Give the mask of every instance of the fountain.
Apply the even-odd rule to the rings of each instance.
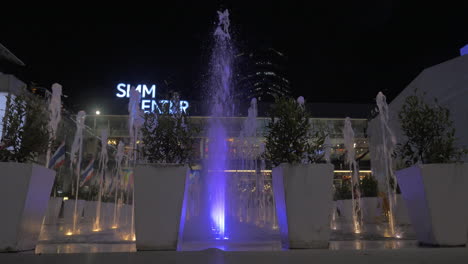
[[[79,111],[76,118],[76,130],[74,140],[72,145],[71,154],[71,160],[70,167],[73,176],[73,165],[75,165],[76,173],[76,183],[74,187],[75,189],[72,188],[72,192],[75,191],[75,197],[73,219],[73,231],[70,231],[67,233],[72,234],[76,233],[76,227],[78,218],[77,211],[78,198],[80,174],[81,166],[82,155],[83,143],[83,132],[85,119],[86,115],[84,111]]]
[[[103,183],[106,176],[105,174],[106,172],[108,160],[107,146],[108,132],[106,129],[103,129],[101,135],[101,152],[99,158],[99,166],[98,170],[99,180],[99,185],[98,200],[96,208],[96,216],[93,228],[93,231],[96,232],[101,231],[101,208],[103,192]]]
[[[122,168],[121,168],[124,156],[124,144],[121,140],[118,145],[117,150],[115,157],[116,161],[115,169],[114,182],[115,194],[114,201],[113,222],[112,228],[114,228],[114,229],[118,227],[118,219],[120,215],[118,214],[119,202],[118,204],[119,200],[118,197],[122,179],[121,175],[122,173]],[[120,204],[122,201],[122,199],[120,199]]]
[[[49,125],[51,133],[50,138],[50,142],[52,142],[56,139],[57,129],[61,119],[61,110],[62,106],[61,102],[62,90],[62,86],[56,83],[55,82],[52,86],[52,96],[50,99],[49,108],[50,116]],[[51,153],[51,148],[50,144],[49,144],[46,155],[46,163],[50,169],[51,166],[49,165]]]
[[[351,121],[348,116],[345,120],[345,124],[343,132],[345,149],[346,149],[346,161],[349,165],[349,169],[351,174],[351,184],[352,206],[353,219],[354,229],[354,233],[358,234],[362,232],[362,221],[361,200],[361,196],[359,184],[360,182],[359,175],[359,171],[355,157],[355,153],[354,132],[352,128]]]
[[[377,157],[373,159],[373,171],[379,182],[381,182],[385,189],[389,205],[388,219],[390,231],[392,237],[400,237],[396,230],[395,216],[396,196],[397,181],[394,173],[392,153],[393,153],[396,145],[396,139],[391,129],[388,124],[389,120],[389,111],[385,95],[381,92],[379,92],[376,99],[379,114],[379,118],[378,120],[380,125],[381,141],[376,147],[376,151],[372,152],[372,155],[377,155]],[[394,186],[390,186],[392,182]]]
[[[129,117],[129,122],[128,126],[129,130],[131,151],[130,152],[127,161],[132,163],[132,167],[135,167],[136,164],[138,151],[137,150],[137,143],[139,139],[141,126],[143,125],[144,121],[139,105],[141,98],[141,94],[134,88],[136,87],[131,87],[128,107]],[[134,206],[135,202],[134,195],[134,188],[132,188],[132,209],[131,222],[130,226],[131,230],[130,234],[133,240],[135,240],[134,223]]]
[[[206,162],[207,184],[208,190],[210,194],[209,201],[209,212],[211,228],[214,234],[216,239],[228,239],[226,225],[226,168],[228,164],[228,150],[226,141],[227,135],[225,124],[223,124],[223,117],[232,115],[232,79],[233,49],[229,32],[229,13],[226,9],[224,12],[218,12],[219,20],[218,25],[214,33],[214,38],[215,42],[211,59],[211,75],[210,84],[212,101],[211,116],[208,132],[209,142],[208,158]]]

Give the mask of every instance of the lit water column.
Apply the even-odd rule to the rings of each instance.
[[[226,232],[226,171],[228,151],[226,140],[227,138],[227,132],[223,122],[224,117],[232,115],[233,104],[231,95],[233,52],[229,31],[229,13],[226,9],[224,12],[218,12],[219,20],[217,27],[214,33],[214,46],[212,51],[210,67],[210,89],[212,101],[211,104],[211,118],[209,122],[209,146],[207,162],[207,183],[209,195],[209,215],[211,222],[211,227],[216,239],[227,239]]]
[[[393,165],[392,163],[393,159],[392,154],[396,145],[396,139],[393,134],[393,133],[388,124],[389,120],[389,111],[388,106],[385,95],[381,92],[379,92],[376,98],[376,100],[379,112],[380,129],[382,134],[382,140],[381,149],[383,156],[383,166],[386,191],[387,197],[389,204],[389,208],[388,217],[390,232],[392,237],[400,238],[400,234],[397,233],[396,228],[395,217],[394,213],[396,204],[396,198],[397,180],[394,174],[393,169]],[[393,182],[393,187],[389,185],[392,180]]]
[[[354,233],[358,234],[362,232],[362,218],[361,201],[360,184],[359,171],[355,157],[355,151],[354,132],[352,128],[350,117],[346,117],[345,122],[343,133],[344,139],[344,143],[346,150],[346,160],[350,167],[351,177],[352,208],[354,228]]]

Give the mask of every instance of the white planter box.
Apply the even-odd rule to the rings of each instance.
[[[75,201],[70,199],[65,201],[64,202],[64,214],[63,212],[64,219],[64,223],[69,225],[74,223],[73,222]],[[77,220],[77,224],[79,224],[80,223],[83,212],[84,206],[86,201],[84,200],[78,200],[77,205],[77,213],[78,217]]]
[[[176,250],[178,241],[183,229],[183,221],[180,220],[185,218],[185,202],[184,195],[186,191],[186,181],[188,178],[188,167],[186,166],[167,164],[148,164],[144,165],[138,165],[135,169],[135,218],[136,246],[137,250]]]
[[[337,200],[336,203],[337,209],[337,213],[336,217],[342,221],[352,223],[353,221],[352,204],[352,200],[350,199],[346,199],[348,200]]]
[[[57,197],[55,198],[51,197],[48,202],[48,205],[46,213],[44,220],[44,224],[47,225],[53,225],[57,223],[62,203],[63,203],[63,198],[61,197]]]
[[[0,184],[0,212],[2,212],[0,219],[0,251],[18,251],[31,250],[35,248],[40,233],[41,227],[47,208],[49,199],[55,176],[55,171],[46,168],[35,164],[29,164],[4,162],[0,162],[0,172],[2,180],[2,184]]]
[[[468,217],[466,207],[468,195],[467,189],[468,185],[468,164],[426,164],[424,165],[414,166],[396,172],[402,195],[405,201],[412,224],[414,230],[420,243],[439,246],[461,246],[466,244],[467,239]]]
[[[111,229],[113,225],[113,217],[114,207],[114,203],[106,202],[104,203],[102,203],[101,212],[101,224],[102,228],[109,229]]]
[[[273,184],[276,207],[282,242],[283,247],[296,248],[328,248],[330,233],[330,223],[332,208],[332,196],[333,164],[282,164],[273,169]]]
[[[382,199],[378,197],[362,197],[361,200],[362,205],[361,203],[362,209],[361,207],[363,218],[363,222],[365,223],[369,223],[374,224],[378,223],[381,218],[383,213],[382,210]]]
[[[411,222],[406,205],[403,198],[400,194],[397,194],[396,199],[397,201],[395,209],[395,215],[396,223],[400,225],[409,225],[412,223]]]
[[[83,213],[84,217],[83,218],[83,222],[92,223],[93,223],[96,217],[96,215],[97,201],[85,201],[85,204],[83,209]]]

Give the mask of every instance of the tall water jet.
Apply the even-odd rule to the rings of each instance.
[[[327,134],[324,141],[324,159],[326,163],[331,163],[331,142],[329,134]]]
[[[355,151],[354,132],[352,128],[351,121],[349,117],[345,118],[345,123],[343,132],[345,149],[346,149],[346,161],[349,165],[351,176],[351,183],[352,205],[353,220],[354,226],[354,232],[358,234],[362,232],[362,221],[361,200],[361,196],[359,183],[360,183],[359,175],[359,171],[355,157]]]
[[[98,200],[96,208],[96,216],[93,227],[93,231],[97,232],[102,230],[101,229],[101,225],[100,221],[101,217],[101,208],[103,192],[103,185],[107,168],[108,160],[107,145],[108,137],[108,133],[107,129],[103,129],[101,133],[101,151],[99,157],[99,165],[98,169],[99,181],[99,185]]]
[[[376,169],[374,165],[373,171],[379,181],[384,183],[384,184],[389,205],[388,219],[391,236],[396,237],[400,236],[398,235],[395,229],[396,224],[394,215],[396,203],[396,198],[397,180],[394,174],[392,152],[393,154],[396,144],[396,139],[391,129],[388,124],[389,120],[389,110],[385,95],[381,92],[379,92],[376,98],[379,115],[379,119],[381,137],[381,141],[377,148],[377,152],[375,152],[371,155],[378,155],[377,160],[379,160],[380,170]]]
[[[238,149],[240,164],[240,170],[238,174],[231,185],[235,190],[231,196],[238,197],[235,210],[237,214],[232,215],[237,217],[240,222],[253,222],[258,225],[264,220],[262,208],[264,208],[263,193],[264,178],[261,172],[258,161],[260,154],[257,142],[257,102],[256,98],[252,98],[250,103],[247,118],[244,122],[239,137],[239,141],[240,145]],[[251,205],[258,205],[258,208],[255,208]],[[238,189],[240,186],[240,192]]]
[[[129,120],[128,129],[129,127],[130,143],[131,149],[127,160],[130,162],[133,167],[136,165],[137,159],[137,143],[139,139],[141,126],[143,125],[144,121],[143,114],[139,106],[141,98],[141,93],[136,90],[135,87],[131,87],[130,92],[129,105],[128,103]],[[132,211],[130,228],[131,228],[130,236],[135,240],[134,223],[134,207],[135,203],[134,194],[134,188],[132,185]]]
[[[208,157],[206,163],[207,182],[208,192],[210,193],[209,202],[209,213],[211,228],[215,235],[216,239],[227,239],[226,232],[226,171],[228,151],[226,140],[227,138],[227,132],[223,121],[223,117],[232,115],[233,110],[232,93],[232,79],[233,49],[229,32],[230,23],[228,9],[222,12],[218,12],[219,21],[214,34],[214,45],[211,57],[211,68],[210,89],[212,101],[211,102],[211,118],[209,122],[209,129],[208,133],[209,141]]]
[[[48,123],[51,133],[50,138],[50,142],[51,143],[55,140],[57,132],[58,125],[61,119],[61,110],[62,104],[61,106],[62,87],[60,84],[54,83],[52,86],[52,95],[50,99],[49,108],[50,117],[49,124]],[[46,158],[46,166],[51,167],[51,164],[49,164],[50,160],[51,153],[50,144],[49,144],[47,151]]]
[[[115,191],[113,219],[113,223],[112,227],[115,228],[119,227],[118,226],[117,221],[119,215],[118,214],[118,196],[119,192],[118,192],[120,188],[122,179],[121,180],[122,169],[123,168],[121,168],[124,156],[124,144],[121,140],[118,145],[116,155],[115,154],[116,163],[114,179],[115,185],[114,184]]]
[[[78,201],[79,185],[81,165],[82,156],[83,140],[83,132],[85,119],[86,115],[84,111],[79,111],[76,118],[76,130],[71,150],[71,160],[70,167],[73,176],[73,165],[75,165],[76,175],[76,179],[75,190],[72,189],[72,192],[75,191],[75,198],[73,220],[73,229],[72,234],[76,233],[76,227],[78,215],[77,214],[77,205]]]

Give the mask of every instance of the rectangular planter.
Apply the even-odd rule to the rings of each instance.
[[[396,172],[403,198],[406,204],[413,228],[420,243],[435,246],[462,246],[466,244],[467,238],[467,227],[468,217],[466,208],[466,204],[468,196],[468,164],[425,164],[423,165],[417,165]]]
[[[0,185],[0,212],[2,212],[0,230],[0,252],[34,250],[40,233],[41,227],[47,208],[55,176],[55,171],[46,168],[35,164],[28,164],[8,162],[0,162],[0,167],[2,182]]]
[[[64,219],[64,223],[67,225],[73,225],[75,200],[70,199],[65,201],[64,202],[64,211],[63,215]],[[77,223],[78,225],[81,221],[83,213],[84,206],[86,201],[84,200],[78,200],[77,205]]]
[[[351,199],[347,199],[345,200],[338,200],[336,201],[337,213],[336,217],[342,221],[352,223],[353,221],[352,205],[352,201]]]
[[[402,196],[400,195],[402,194],[398,194],[397,193],[396,198],[395,215],[396,223],[400,225],[409,225],[412,223],[411,222],[406,205]]]
[[[138,165],[135,169],[135,218],[136,246],[137,250],[176,250],[179,238],[183,229],[183,220],[185,217],[185,201],[184,197],[186,190],[189,170],[187,166],[168,164],[146,164],[144,165]]]
[[[378,197],[362,197],[361,200],[362,205],[361,203],[362,209],[361,207],[363,218],[363,222],[366,223],[374,224],[378,223],[381,218],[383,213],[382,210],[382,199]]]
[[[94,223],[96,216],[97,201],[85,201],[83,212],[84,217],[83,218],[83,222],[90,223]]]
[[[44,220],[44,224],[47,225],[54,225],[57,223],[61,207],[63,202],[63,198],[61,197],[55,197],[54,199],[52,196],[48,202],[48,205],[46,213]]]
[[[332,198],[333,164],[281,164],[273,169],[273,188],[282,244],[284,248],[328,248],[330,233],[330,222],[333,202]]]

